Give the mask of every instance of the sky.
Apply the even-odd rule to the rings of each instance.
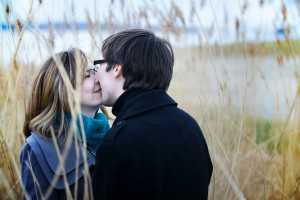
[[[87,17],[88,15],[93,23],[97,22],[102,25],[102,31],[99,37],[96,37],[96,43],[101,44],[102,40],[111,33],[104,24],[109,19],[122,30],[126,27],[126,23],[130,22],[130,28],[147,28],[147,21],[139,15],[140,11],[144,11],[151,26],[158,35],[166,36],[174,46],[196,46],[201,43],[224,44],[238,41],[242,41],[243,35],[245,40],[257,42],[276,39],[275,33],[288,25],[291,27],[293,37],[300,37],[300,31],[299,13],[300,7],[295,0],[187,0],[183,1],[175,0],[150,0],[146,1],[140,0],[8,0],[1,0],[1,5],[0,18],[2,26],[6,23],[6,18],[4,12],[6,4],[10,5],[10,10],[9,20],[13,22],[19,19],[23,25],[28,15],[30,6],[32,2],[32,11],[30,16],[31,22],[31,28],[25,31],[22,48],[28,60],[35,59],[37,53],[28,53],[27,49],[46,49],[45,45],[41,46],[42,37],[35,37],[38,35],[42,35],[47,38],[49,30],[39,31],[33,26],[41,25],[45,25],[47,30],[49,22],[62,24],[65,20],[69,23],[82,23],[87,25]],[[79,31],[78,35],[71,34],[72,30],[63,34],[56,33],[55,41],[57,50],[66,49],[75,44],[80,48],[87,51],[91,48],[91,39],[86,25],[84,30]],[[0,45],[11,51],[3,52],[10,55],[3,56],[9,60],[15,49],[18,35],[11,35],[7,29],[0,40]],[[177,35],[164,32],[166,24],[162,24],[163,18],[167,19],[178,28],[183,27],[189,29],[183,34]],[[287,12],[287,20],[283,23],[282,5],[285,5]],[[238,19],[240,26],[238,33],[236,30],[236,22]],[[181,12],[183,22],[179,17],[169,20],[173,16],[179,16]]]
[[[270,33],[278,28],[282,27],[282,16],[281,9],[283,3],[286,6],[288,15],[288,23],[293,27],[300,26],[299,21],[299,9],[296,0],[204,0],[187,0],[183,1],[169,0],[151,0],[147,1],[139,0],[49,0],[41,0],[41,5],[38,0],[33,0],[33,10],[32,19],[35,23],[62,22],[65,18],[69,21],[83,22],[87,22],[87,12],[91,17],[92,21],[98,20],[101,23],[110,16],[114,16],[113,21],[117,24],[123,24],[129,13],[133,15],[139,11],[144,9],[148,11],[148,15],[150,23],[159,26],[159,19],[154,11],[157,10],[165,14],[169,12],[172,3],[176,5],[181,11],[184,17],[187,27],[194,27],[200,30],[202,25],[204,30],[209,30],[213,26],[214,30],[218,30],[225,33],[231,34],[235,34],[235,22],[238,18],[241,25],[249,35],[259,32],[266,33]],[[18,18],[25,21],[29,8],[31,0],[9,0],[14,14],[11,18]],[[146,26],[145,20],[141,19],[136,19],[139,23],[138,25],[142,27]],[[191,20],[190,14],[193,7],[195,9],[199,18],[195,14]],[[244,6],[246,8],[244,14],[242,14]],[[4,22],[3,17],[2,12],[2,22]],[[264,2],[261,6],[260,2]]]

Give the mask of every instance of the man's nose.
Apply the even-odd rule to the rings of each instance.
[[[95,72],[95,74],[94,79],[95,83],[99,82],[99,71]]]

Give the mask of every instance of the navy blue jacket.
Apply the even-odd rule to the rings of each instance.
[[[96,158],[96,163],[93,181],[93,188],[94,198],[103,200],[128,199],[132,200],[187,199],[191,200],[196,199],[207,199],[208,193],[208,188],[212,173],[212,165],[209,153],[205,139],[197,122],[188,114],[177,107],[177,103],[163,90],[154,90],[146,91],[138,89],[130,89],[121,95],[113,106],[113,114],[117,116],[111,129],[104,138],[103,142],[97,151]]]

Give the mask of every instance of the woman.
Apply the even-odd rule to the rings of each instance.
[[[24,187],[24,198],[35,199],[87,199],[91,198],[91,175],[95,162],[95,153],[99,145],[109,128],[107,117],[102,113],[97,112],[101,104],[101,88],[96,74],[98,69],[94,67],[82,51],[76,48],[59,53],[54,56],[49,58],[44,64],[33,84],[32,93],[25,116],[24,131],[26,142],[22,149],[20,157],[22,182]]]

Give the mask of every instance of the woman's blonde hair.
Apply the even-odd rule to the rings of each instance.
[[[74,48],[67,51],[60,52],[51,57],[44,63],[34,82],[30,99],[26,110],[24,126],[23,127],[24,134],[26,138],[30,136],[32,131],[47,137],[51,137],[51,131],[53,131],[57,137],[67,130],[67,124],[65,114],[65,112],[70,112],[74,106],[69,104],[74,104],[74,95],[71,91],[77,91],[78,85],[81,85],[85,76],[87,61],[86,56],[80,49]],[[71,85],[71,88],[67,87]]]

